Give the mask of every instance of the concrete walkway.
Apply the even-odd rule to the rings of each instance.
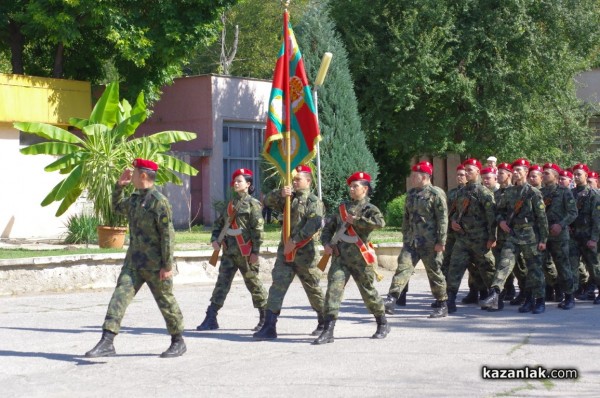
[[[386,340],[376,341],[369,338],[375,330],[374,318],[367,313],[354,283],[350,281],[335,332],[336,343],[312,347],[310,332],[317,324],[300,284],[296,282],[290,287],[278,325],[279,339],[272,342],[254,342],[250,330],[258,319],[244,284],[236,283],[219,315],[220,331],[196,332],[194,327],[202,320],[214,284],[176,285],[175,292],[185,317],[188,352],[182,358],[162,359],[157,357],[169,344],[162,318],[147,288],[142,289],[128,310],[121,334],[114,340],[118,356],[91,360],[82,356],[99,340],[101,326],[112,289],[67,293],[0,297],[0,381],[2,397],[221,397],[413,397],[463,397],[528,396],[597,397],[600,393],[599,305],[578,302],[574,310],[564,311],[551,304],[543,315],[520,314],[510,305],[503,312],[492,314],[473,306],[460,306],[457,314],[444,319],[432,320],[427,318],[431,296],[424,271],[418,270],[411,280],[408,305],[389,318],[393,329]],[[580,374],[578,380],[482,380],[483,365],[496,368],[515,367],[576,368]],[[377,284],[380,293],[386,293],[392,275],[386,271],[386,278]]]

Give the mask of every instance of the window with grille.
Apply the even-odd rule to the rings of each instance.
[[[223,181],[224,191],[227,198],[229,197],[231,176],[234,171],[240,168],[250,168],[254,174],[254,182],[255,189],[254,196],[258,198],[261,190],[261,178],[260,161],[265,127],[264,124],[254,124],[234,123],[224,122],[222,139],[223,141]]]

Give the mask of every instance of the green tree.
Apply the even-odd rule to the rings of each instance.
[[[133,100],[142,89],[150,100],[155,99],[160,88],[181,73],[181,66],[195,49],[214,40],[218,31],[216,21],[222,8],[236,0],[158,0],[150,2],[142,0],[108,0],[104,1],[88,0],[67,1],[59,0],[14,0],[0,2],[0,52],[10,55],[12,73],[87,80],[97,83],[106,83],[113,73],[127,83],[123,88],[127,97]]]
[[[386,159],[386,166],[380,181],[387,189],[380,193],[387,199],[397,196],[399,170],[407,172],[411,157],[426,154],[445,156],[449,152],[480,157],[492,154],[505,161],[524,156],[538,162],[549,160],[564,164],[589,160],[594,156],[589,149],[592,133],[588,126],[590,110],[576,98],[574,76],[597,60],[600,43],[600,8],[597,0],[565,1],[513,0],[498,1],[482,0],[425,0],[417,2],[407,0],[358,2],[349,0],[332,0],[332,14],[349,52],[350,66],[359,99],[359,107],[370,144],[377,159]]]
[[[324,53],[331,52],[333,56],[325,82],[318,90],[319,122],[323,139],[320,144],[321,158],[323,200],[329,212],[335,212],[340,202],[349,197],[346,182],[347,177],[358,170],[368,172],[373,178],[372,184],[375,189],[377,184],[378,166],[367,146],[365,135],[361,128],[358,106],[349,70],[346,50],[335,30],[335,26],[329,15],[326,1],[312,1],[302,19],[294,28],[298,43],[303,55],[307,74],[310,78],[315,79]]]

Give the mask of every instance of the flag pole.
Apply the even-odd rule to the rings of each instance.
[[[285,137],[285,151],[286,167],[285,186],[292,186],[291,179],[291,107],[290,103],[289,64],[290,60],[289,47],[289,16],[287,7],[289,6],[289,0],[284,1],[285,6],[284,15],[284,73],[284,93]],[[290,239],[291,229],[291,198],[287,195],[285,199],[284,223],[285,227],[284,234],[284,244]]]
[[[315,114],[317,122],[317,126],[319,123],[318,96],[317,90],[322,86],[330,64],[332,57],[332,53],[326,52],[323,56],[319,70],[313,88],[313,97],[315,109]],[[317,178],[318,196],[321,201],[322,199],[321,171],[320,146],[320,142],[317,142],[316,146],[317,162]]]

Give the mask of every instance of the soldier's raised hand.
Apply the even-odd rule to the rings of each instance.
[[[128,185],[131,182],[132,178],[132,170],[130,169],[125,169],[121,175],[118,181],[118,184],[122,186]]]

